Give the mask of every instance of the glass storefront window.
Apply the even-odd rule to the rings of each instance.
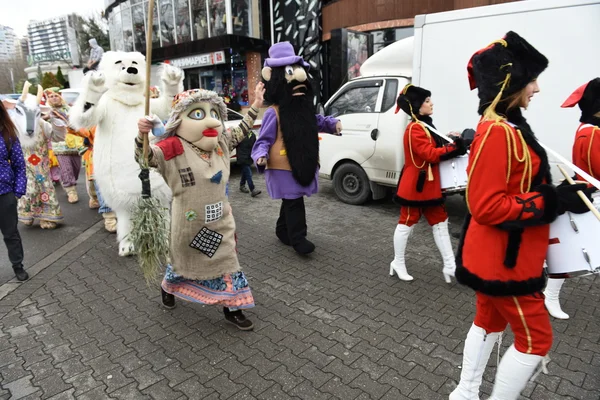
[[[110,35],[114,37],[114,47],[116,51],[124,51],[123,34],[123,29],[121,17],[121,13],[120,6],[116,6],[114,10],[113,29],[111,29]]]
[[[225,0],[208,0],[209,4],[211,23],[210,37],[225,35],[227,33],[226,24],[227,19],[226,14]]]
[[[144,52],[146,48],[145,31],[145,21],[144,4],[138,4],[131,7],[132,12],[133,26],[133,30],[134,42],[136,51],[140,51]]]
[[[189,4],[189,0],[174,0],[175,12],[176,35],[177,39],[177,43],[181,43],[191,41],[190,13]]]
[[[247,0],[232,0],[232,13],[233,33],[237,35],[244,36],[252,36],[250,29],[249,18],[249,6]]]
[[[131,7],[126,7],[128,8],[123,8],[122,13],[123,34],[124,42],[124,51],[129,52],[134,51],[134,41],[132,27],[132,22]]]
[[[158,11],[158,7],[154,7],[153,17],[152,38],[152,47],[155,48],[160,47],[160,39],[159,35],[160,31],[159,26]],[[146,11],[148,7],[148,3],[146,1],[145,5]]]
[[[160,9],[160,24],[161,28],[160,30],[162,41],[162,47],[170,46],[175,44],[175,35],[174,12],[173,7],[172,0],[159,0],[158,4]]]
[[[114,17],[114,13],[111,13],[108,19],[109,33],[109,38],[111,50],[116,50],[115,37],[113,33],[115,28],[114,22],[115,24]]]
[[[207,7],[206,0],[191,0],[191,4],[193,24],[193,40],[199,40],[203,39],[208,38],[208,28]]]

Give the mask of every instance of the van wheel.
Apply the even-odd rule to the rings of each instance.
[[[336,170],[333,177],[333,184],[336,195],[339,199],[345,203],[353,205],[359,205],[363,204],[368,200],[371,193],[368,177],[361,167],[352,163],[345,163]]]

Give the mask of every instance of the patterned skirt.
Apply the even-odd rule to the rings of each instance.
[[[161,285],[164,291],[173,295],[183,300],[208,305],[219,305],[233,309],[246,309],[254,307],[254,300],[246,278],[242,271],[224,275],[218,278],[209,280],[195,280],[187,279],[175,273],[170,265],[168,265]]]

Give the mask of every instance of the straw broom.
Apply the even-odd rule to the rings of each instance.
[[[143,157],[140,161],[141,170],[139,175],[142,185],[142,194],[133,211],[132,219],[133,223],[131,237],[138,258],[138,262],[147,284],[157,283],[159,274],[168,257],[169,247],[169,238],[167,209],[162,206],[158,199],[152,197],[149,174],[149,144],[147,133],[143,138]],[[154,0],[149,0],[148,11],[148,19],[146,37],[146,75],[145,98],[145,115],[150,115],[150,90],[152,47],[152,29],[154,5]]]

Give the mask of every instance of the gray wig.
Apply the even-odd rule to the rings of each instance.
[[[193,104],[205,102],[216,105],[220,114],[222,123],[227,120],[227,108],[223,100],[216,92],[202,89],[193,89],[180,93],[175,97],[173,106],[168,120],[165,127],[165,135],[160,139],[165,139],[169,137],[175,136],[177,130],[181,122],[181,114]]]

